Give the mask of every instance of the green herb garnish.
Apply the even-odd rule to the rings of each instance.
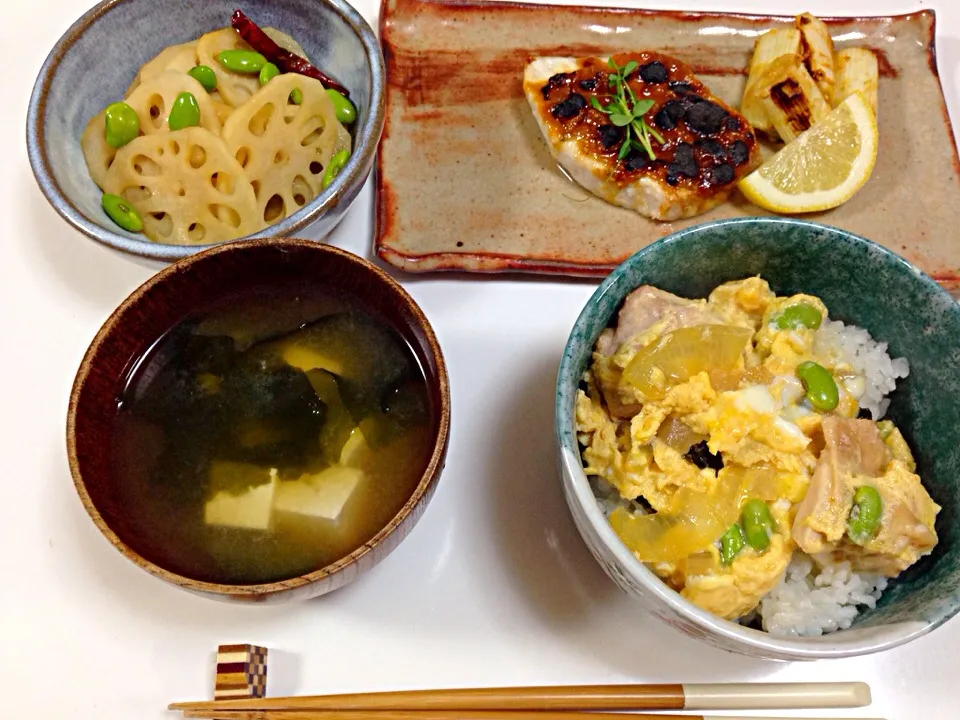
[[[646,153],[650,160],[655,160],[656,156],[652,147],[651,138],[663,145],[664,140],[660,134],[644,120],[644,116],[654,106],[654,101],[649,99],[638,100],[633,90],[629,86],[626,79],[638,66],[638,62],[630,61],[621,69],[611,57],[608,61],[608,65],[615,73],[608,76],[608,83],[616,92],[605,106],[601,105],[596,96],[591,96],[591,104],[597,110],[609,116],[611,124],[625,128],[625,138],[619,149],[617,161],[622,161],[633,148]]]

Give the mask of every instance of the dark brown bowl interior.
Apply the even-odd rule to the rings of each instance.
[[[443,357],[430,324],[414,301],[393,279],[363,259],[333,247],[309,241],[286,239],[244,241],[214,248],[181,261],[163,270],[132,293],[102,326],[85,355],[74,384],[68,414],[67,441],[70,464],[76,488],[90,517],[115,547],[136,564],[171,583],[202,593],[242,600],[258,600],[319,595],[342,586],[390,552],[412,528],[431,497],[446,454],[449,425],[449,388]],[[202,582],[173,573],[154,563],[137,536],[137,530],[118,510],[111,491],[110,437],[116,411],[116,401],[132,362],[193,309],[255,287],[303,281],[318,283],[350,298],[356,305],[376,312],[402,335],[418,358],[426,377],[435,421],[435,443],[429,463],[412,496],[385,528],[349,556],[320,570],[288,580],[258,585],[228,585]]]

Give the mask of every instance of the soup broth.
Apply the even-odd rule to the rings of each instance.
[[[409,499],[430,459],[435,428],[426,381],[416,356],[398,332],[348,299],[312,290],[287,288],[248,294],[202,309],[175,326],[134,364],[118,400],[112,440],[113,502],[124,523],[137,529],[135,550],[179,574],[202,581],[235,584],[254,584],[287,579],[324,567],[348,555],[381,530]]]

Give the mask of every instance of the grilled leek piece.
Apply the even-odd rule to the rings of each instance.
[[[830,113],[831,106],[798,56],[782,56],[775,61],[767,69],[761,81],[764,89],[760,96],[760,103],[769,122],[783,141],[787,143],[793,140],[815,123],[820,121]]]
[[[857,91],[861,92],[867,100],[876,115],[878,106],[878,89],[879,71],[877,58],[874,52],[866,48],[855,47],[843,49],[836,53],[834,63],[836,74],[836,80],[833,93],[833,106],[839,105],[850,95]]]
[[[771,65],[781,57],[798,58],[801,50],[801,32],[795,28],[777,28],[762,34],[756,41],[749,69],[748,77],[741,104],[741,112],[755,130],[769,134],[774,128],[763,109],[762,96],[769,88],[765,78]]]
[[[810,75],[814,79],[824,98],[830,100],[833,96],[835,81],[834,52],[833,42],[825,23],[808,12],[795,17],[795,24],[801,35],[801,51],[803,63]]]
[[[741,111],[757,132],[788,143],[827,115],[855,92],[861,92],[876,115],[878,103],[878,58],[869,48],[848,48],[836,51],[826,24],[809,12],[794,16],[794,25],[770,30],[757,38],[750,64],[747,81],[741,103]]]

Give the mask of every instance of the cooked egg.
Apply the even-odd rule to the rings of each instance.
[[[577,425],[587,472],[609,481],[629,504],[613,510],[609,520],[626,545],[668,583],[694,603],[724,618],[735,619],[749,612],[778,583],[798,546],[805,552],[826,551],[865,570],[895,574],[929,551],[936,539],[933,523],[938,507],[930,500],[916,475],[912,453],[894,425],[854,419],[867,386],[864,376],[835,356],[835,348],[819,347],[816,328],[777,321],[789,306],[804,302],[806,317],[828,318],[826,306],[813,296],[776,297],[759,277],[716,287],[707,300],[688,301],[652,288],[639,288],[624,305],[616,331],[609,330],[588,376],[591,395],[581,392],[577,405]],[[855,483],[866,478],[876,485],[888,504],[881,531],[864,547],[844,543]],[[723,557],[721,540],[748,499],[765,503],[772,519],[766,548],[746,546],[732,557]],[[838,406],[828,413],[813,407],[796,369],[808,360],[823,366],[837,384]],[[656,514],[644,515],[635,499],[645,500]],[[865,463],[859,475],[843,468]]]

